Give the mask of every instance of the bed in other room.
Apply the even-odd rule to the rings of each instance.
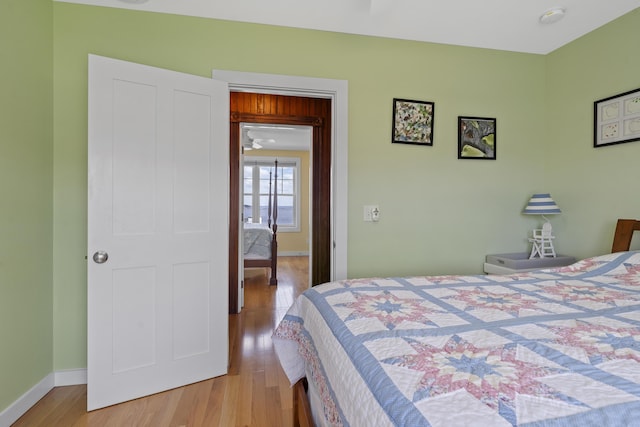
[[[259,223],[243,222],[243,250],[244,268],[256,268],[263,267],[270,268],[270,274],[269,285],[277,285],[277,268],[278,246],[277,240],[278,198],[277,188],[278,166],[278,161],[275,159],[274,166],[275,173],[272,186],[271,173],[269,177],[269,185],[267,215],[267,224]]]
[[[270,226],[265,224],[251,223],[243,223],[243,230],[244,268],[253,268],[264,267],[271,268],[270,284],[277,284],[276,276],[277,266],[277,246],[274,233]]]

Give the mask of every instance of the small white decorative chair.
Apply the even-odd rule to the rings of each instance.
[[[526,214],[541,215],[545,222],[542,229],[534,229],[532,237],[528,239],[532,244],[530,258],[541,257],[539,258],[550,257],[556,257],[556,255],[552,240],[554,239],[552,232],[552,227],[545,215],[560,214],[561,211],[549,193],[535,193],[530,199],[522,213]]]
[[[549,222],[545,222],[542,227],[542,229],[534,229],[532,238],[528,238],[532,245],[531,253],[529,259],[537,257],[543,258],[546,257],[556,257],[556,253],[553,244],[553,239],[555,238],[552,234],[552,227]]]

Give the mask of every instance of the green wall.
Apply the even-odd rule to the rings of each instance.
[[[640,8],[547,56],[547,108],[548,138],[546,142],[546,183],[564,213],[552,219],[558,240],[566,252],[581,258],[610,251],[616,218],[640,218],[640,196],[637,189],[640,181],[640,142],[636,142],[593,148],[593,105],[594,101],[635,89],[640,88],[640,58],[637,54],[640,37]]]
[[[519,214],[532,192],[550,191],[564,212],[553,218],[558,252],[584,257],[608,251],[616,217],[639,217],[639,200],[627,187],[637,182],[639,168],[634,163],[640,142],[592,149],[592,105],[595,100],[640,86],[636,76],[640,60],[634,54],[640,29],[640,12],[636,11],[546,56],[293,29],[61,3],[5,0],[0,7],[4,49],[13,60],[2,65],[3,93],[20,90],[20,98],[0,101],[3,199],[0,250],[2,346],[12,350],[0,353],[0,408],[11,402],[51,371],[86,367],[86,209],[87,55],[91,53],[209,77],[212,68],[339,79],[349,81],[348,276],[468,273],[481,273],[484,254],[527,250],[527,232],[540,223],[538,219]],[[423,147],[390,143],[392,98],[435,101],[434,147]],[[497,117],[497,161],[457,160],[457,117],[458,115]],[[362,220],[364,204],[380,205],[380,223],[366,223]]]
[[[53,91],[52,38],[52,6],[50,0],[3,0],[0,4],[0,53],[2,60],[0,71],[0,412],[53,371],[52,340],[53,336],[52,245],[52,95]]]
[[[587,174],[594,165],[583,166],[589,157],[598,156],[600,179],[590,177],[601,193],[611,194],[608,174],[621,174],[617,160],[603,158],[616,150],[637,150],[640,146],[591,149],[590,111],[593,99],[628,87],[618,78],[596,84],[585,79],[591,93],[586,95],[578,83],[584,76],[583,69],[596,60],[588,47],[594,44],[614,45],[614,50],[632,49],[637,35],[638,13],[632,14],[552,54],[545,56],[295,29],[60,3],[54,5],[55,86],[54,187],[54,228],[57,238],[54,243],[55,331],[55,369],[86,367],[86,261],[86,137],[87,55],[91,53],[209,77],[212,68],[339,79],[349,81],[348,276],[468,273],[481,274],[485,254],[528,250],[528,231],[540,224],[540,219],[519,214],[533,192],[550,191],[564,212],[552,219],[557,233],[557,251],[581,257],[606,252],[615,218],[625,213],[603,208],[600,215],[591,215],[584,208],[594,190],[576,177]],[[393,97],[435,101],[434,147],[425,147],[390,143],[392,102]],[[457,119],[459,115],[497,118],[497,161],[457,160]],[[378,223],[363,222],[363,205],[378,204],[382,212]],[[632,216],[636,207],[631,200],[616,200]],[[632,80],[633,67],[617,71]],[[576,108],[583,109],[583,117],[564,117],[576,113]]]

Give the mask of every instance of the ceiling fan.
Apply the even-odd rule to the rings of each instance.
[[[253,139],[251,138],[246,138],[243,142],[243,148],[246,150],[255,150],[263,148],[260,144]]]

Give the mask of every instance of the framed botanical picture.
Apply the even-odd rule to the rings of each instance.
[[[434,102],[401,99],[393,98],[393,116],[392,139],[392,143],[414,144],[431,146],[433,143]]]
[[[471,159],[496,160],[496,145],[497,141],[496,134],[496,118],[468,117],[458,116],[458,159]]]
[[[600,100],[594,102],[594,147],[598,147],[640,140],[640,88],[634,90]]]

